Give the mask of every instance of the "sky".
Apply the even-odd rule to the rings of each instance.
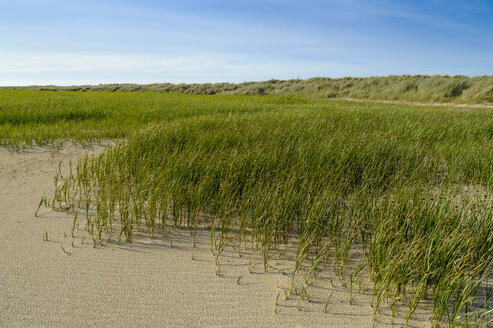
[[[71,85],[115,83],[180,83],[235,82],[319,77],[378,76],[407,74],[446,75],[493,75],[493,0],[444,1],[360,0],[293,1],[289,0],[178,0],[172,1],[134,0],[0,0],[0,85]]]

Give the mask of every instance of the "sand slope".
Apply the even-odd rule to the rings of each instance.
[[[302,302],[298,312],[296,295],[284,299],[282,289],[289,285],[289,276],[272,269],[264,274],[259,255],[245,253],[241,259],[234,250],[228,248],[220,259],[221,275],[216,277],[213,257],[209,249],[207,232],[201,233],[197,247],[193,249],[189,233],[185,230],[175,232],[164,240],[139,237],[133,245],[117,245],[110,240],[107,246],[94,248],[92,242],[82,230],[77,232],[76,239],[70,236],[72,216],[42,207],[36,219],[34,213],[42,195],[50,190],[59,161],[77,158],[89,150],[71,147],[53,155],[46,149],[37,149],[21,153],[12,153],[0,148],[0,327],[272,327],[371,327],[373,310],[369,305],[370,299],[369,291],[355,294],[353,305],[347,304],[348,292],[337,283],[332,287],[324,277],[315,280],[309,290],[312,296],[312,303]],[[390,326],[390,317],[385,312],[378,317],[377,327]],[[414,327],[428,326],[427,315],[416,313],[420,320],[412,322]],[[322,313],[323,300],[332,291],[333,295],[327,313]],[[274,300],[280,291],[278,313],[274,314]],[[248,274],[249,260],[256,265]],[[43,241],[44,232],[48,232],[49,242]]]

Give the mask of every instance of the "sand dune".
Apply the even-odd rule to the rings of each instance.
[[[0,327],[250,327],[371,327],[373,312],[369,285],[360,293],[355,293],[353,304],[348,304],[348,291],[335,280],[332,287],[327,276],[319,276],[308,289],[311,296],[311,303],[303,301],[298,311],[296,295],[284,298],[283,288],[289,286],[290,276],[279,271],[284,266],[289,273],[290,263],[282,262],[264,273],[259,255],[252,251],[244,253],[240,259],[235,249],[227,248],[220,260],[221,275],[217,276],[213,257],[209,249],[209,236],[206,231],[200,232],[197,247],[193,249],[190,234],[185,230],[175,231],[164,240],[150,238],[144,235],[137,238],[134,244],[116,244],[111,238],[106,246],[94,248],[92,241],[83,230],[77,231],[75,238],[71,238],[72,216],[42,207],[37,218],[33,215],[42,195],[51,189],[59,161],[75,159],[88,151],[101,151],[101,146],[89,150],[72,146],[52,155],[48,149],[36,149],[20,153],[11,153],[4,149],[0,150]],[[419,310],[411,326],[420,327],[429,325],[426,312]],[[384,309],[377,319],[377,327],[390,326],[390,317]],[[324,299],[333,292],[327,313],[322,312]],[[273,314],[277,293],[281,293],[277,314]],[[254,265],[252,273],[248,272],[250,260]],[[42,240],[44,233],[48,233],[48,242]],[[402,318],[396,322],[402,325]]]

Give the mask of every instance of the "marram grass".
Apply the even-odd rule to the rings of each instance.
[[[231,83],[178,84],[162,83],[142,85],[136,84],[114,84],[91,86],[70,86],[66,87],[54,86],[44,86],[10,87],[10,89],[18,89],[56,91],[75,91],[90,92],[94,91],[117,92],[136,92],[181,93],[200,95],[226,94],[271,95],[290,95],[307,96],[321,98],[347,98],[428,102],[482,104],[493,104],[493,76],[477,76],[473,77],[461,76],[448,76],[402,75],[395,76],[360,78],[356,77],[334,78],[336,79],[317,77],[304,80],[300,79],[292,80],[274,80],[255,82],[247,82],[235,84]]]
[[[224,115],[213,111],[151,124],[96,156],[87,156],[73,164],[68,175],[57,175],[52,206],[72,210],[83,220],[96,245],[103,242],[105,234],[116,228],[119,240],[132,242],[137,228],[144,228],[151,236],[166,235],[166,226],[187,226],[193,235],[201,225],[211,226],[211,251],[218,257],[226,244],[233,244],[240,250],[252,242],[262,250],[265,269],[275,250],[294,240],[297,246],[293,278],[304,263],[311,266],[306,282],[313,271],[331,269],[348,284],[351,292],[366,267],[373,283],[373,304],[376,316],[381,304],[391,304],[393,315],[399,305],[405,305],[408,320],[422,300],[430,294],[433,323],[447,320],[450,326],[462,325],[464,316],[475,301],[483,281],[490,275],[493,261],[493,209],[492,193],[493,171],[493,113],[483,109],[431,109],[393,106],[343,105],[336,103],[314,106],[303,104],[280,106],[267,110],[260,103],[255,111],[251,104],[244,107],[251,110],[247,115],[237,103],[230,103],[229,113]],[[356,266],[349,264],[356,244],[362,247]]]

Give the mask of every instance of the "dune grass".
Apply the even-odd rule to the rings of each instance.
[[[373,304],[376,317],[381,304],[390,304],[393,314],[405,305],[408,321],[423,298],[431,297],[432,322],[439,323],[445,320],[452,326],[462,324],[476,299],[481,284],[491,272],[493,260],[493,205],[491,189],[493,178],[493,113],[485,109],[434,108],[309,101],[296,98],[252,98],[248,113],[238,104],[247,98],[212,97],[213,101],[224,101],[229,111],[204,111],[199,115],[189,115],[147,125],[125,141],[110,147],[99,156],[86,156],[73,166],[69,175],[58,174],[52,205],[56,208],[75,210],[83,218],[95,244],[103,243],[105,235],[115,227],[120,241],[133,242],[136,229],[144,229],[151,236],[166,236],[166,227],[188,227],[193,235],[201,225],[211,227],[211,250],[217,259],[227,244],[238,248],[257,247],[262,251],[265,270],[275,251],[294,239],[297,246],[291,290],[296,290],[295,277],[303,266],[309,267],[305,281],[309,284],[310,275],[319,270],[332,270],[353,292],[353,285],[367,269],[373,284]],[[309,299],[303,288],[299,298]],[[364,251],[355,252],[356,246]]]
[[[114,84],[91,86],[71,86],[67,87],[53,86],[41,86],[17,87],[21,89],[56,91],[97,91],[142,92],[146,91],[162,93],[180,93],[200,95],[223,94],[278,95],[295,95],[322,98],[348,98],[382,100],[390,100],[426,102],[481,104],[493,104],[493,76],[478,76],[474,77],[458,76],[445,76],[403,75],[396,76],[361,78],[314,78],[303,80],[273,80],[256,82],[232,83],[176,84],[164,83],[143,85],[133,84]]]
[[[427,107],[349,102],[288,95],[284,96],[232,95],[196,96],[183,94],[82,92],[50,92],[0,89],[0,144],[17,149],[34,145],[56,145],[64,142],[91,143],[109,139],[117,141],[99,156],[89,155],[74,163],[68,163],[69,174],[56,174],[54,195],[39,202],[74,214],[74,229],[83,219],[95,245],[103,244],[106,234],[115,231],[120,241],[132,242],[138,229],[147,231],[153,237],[165,237],[170,227],[188,227],[193,235],[201,226],[210,227],[211,250],[217,261],[224,247],[234,245],[240,252],[247,247],[259,247],[266,271],[278,250],[293,241],[297,248],[293,267],[291,292],[298,293],[295,276],[303,272],[307,286],[312,276],[321,270],[331,270],[351,293],[363,274],[368,273],[373,284],[373,304],[376,316],[382,304],[389,305],[394,316],[399,308],[405,308],[409,320],[422,299],[431,299],[432,322],[447,321],[451,327],[467,323],[483,282],[492,273],[493,251],[492,183],[493,179],[493,114],[490,109]],[[306,287],[302,286],[298,299],[310,299]],[[485,307],[477,316],[484,318],[488,313],[486,298]],[[327,311],[330,295],[322,309]]]

